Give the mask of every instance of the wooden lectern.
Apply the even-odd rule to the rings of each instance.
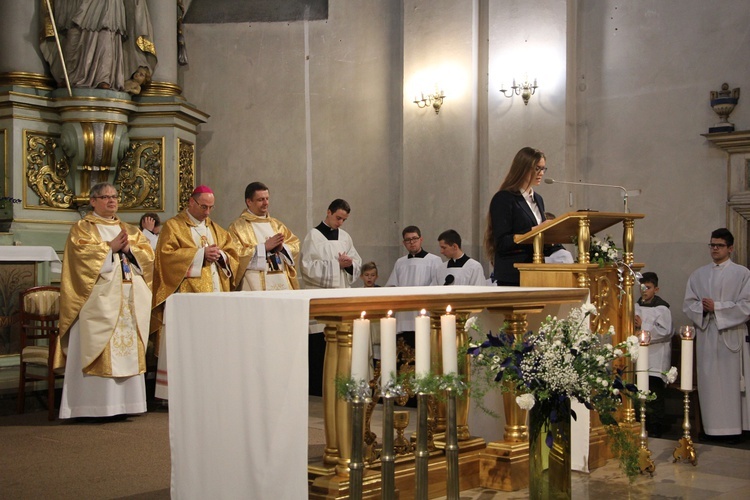
[[[612,325],[615,330],[614,343],[622,342],[634,332],[634,305],[633,286],[636,282],[634,272],[643,268],[643,264],[635,264],[633,256],[634,238],[634,220],[643,218],[644,214],[580,211],[568,213],[534,227],[531,231],[515,237],[516,243],[532,243],[534,248],[533,263],[514,264],[520,270],[520,286],[525,287],[572,287],[589,289],[591,303],[596,306],[598,314],[591,321],[591,329],[604,335]],[[590,262],[589,252],[591,236],[620,223],[623,227],[622,246],[622,265],[611,264],[603,266]],[[611,455],[606,444],[605,432],[596,414],[592,412],[591,418],[589,468],[593,469],[602,466]],[[545,244],[568,244],[576,241],[578,258],[575,264],[544,264],[543,249]],[[624,410],[624,422],[635,423],[635,415],[631,405],[627,405]],[[617,367],[627,368],[627,361]]]
[[[516,244],[531,243],[534,248],[533,263],[514,264],[520,270],[520,286],[525,287],[572,287],[589,289],[591,302],[596,306],[599,313],[591,327],[603,334],[613,325],[616,331],[615,342],[622,342],[633,330],[633,317],[634,305],[632,288],[635,283],[635,277],[627,268],[634,270],[642,268],[642,264],[634,264],[633,256],[634,236],[634,220],[644,218],[643,214],[580,211],[568,213],[534,227],[531,231],[515,237]],[[618,272],[618,267],[614,265],[600,266],[589,261],[590,237],[619,223],[623,224],[622,255],[624,271]],[[545,244],[570,244],[577,240],[578,260],[573,264],[544,264],[543,249]]]

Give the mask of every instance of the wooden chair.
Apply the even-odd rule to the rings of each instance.
[[[55,404],[55,381],[64,375],[64,368],[57,371],[53,369],[55,357],[61,357],[57,325],[59,317],[60,288],[56,286],[40,286],[30,288],[20,293],[19,299],[20,311],[20,345],[21,353],[20,358],[19,385],[17,407],[19,414],[24,412],[25,402],[25,388],[28,381],[46,381],[48,390],[48,419],[51,421],[56,419]],[[34,365],[35,369],[26,365]]]

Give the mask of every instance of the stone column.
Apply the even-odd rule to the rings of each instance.
[[[178,83],[177,60],[177,0],[148,0],[147,2],[154,33],[154,40],[158,61],[150,86],[144,91],[143,95],[165,95],[169,96],[180,95],[182,90]]]
[[[20,1],[12,0],[0,0],[0,48],[0,85],[18,85],[40,87],[49,87],[53,84],[51,78],[45,76],[46,71],[44,61],[39,48],[39,38],[41,1],[33,0]]]

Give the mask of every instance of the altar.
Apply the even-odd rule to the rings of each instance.
[[[393,288],[280,291],[276,292],[239,292],[215,294],[174,294],[167,300],[165,316],[169,370],[170,439],[172,459],[171,493],[174,498],[263,498],[296,499],[309,497],[307,442],[308,387],[307,374],[307,340],[309,320],[313,318],[327,324],[327,334],[351,339],[351,330],[345,327],[364,310],[370,316],[379,317],[389,311],[428,309],[433,315],[451,305],[455,311],[480,311],[486,309],[512,314],[543,310],[549,304],[578,304],[587,299],[588,291],[583,289],[476,287],[405,287]],[[326,434],[337,445],[346,428],[336,407],[340,405],[329,392],[326,404]],[[351,343],[349,339],[347,360],[346,343],[340,342],[336,363],[327,361],[326,378],[349,370]],[[343,447],[333,455],[345,464],[347,454]]]

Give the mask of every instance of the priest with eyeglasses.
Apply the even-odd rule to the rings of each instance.
[[[82,417],[92,418],[107,417],[123,418],[128,415],[147,412],[144,374],[146,370],[145,355],[149,332],[154,254],[149,242],[137,227],[123,222],[117,217],[118,197],[116,189],[110,183],[99,183],[91,188],[89,200],[93,210],[71,228],[64,252],[61,282],[59,332],[66,359],[65,374],[60,413],[62,419]]]
[[[239,259],[238,248],[231,235],[209,217],[215,206],[215,195],[209,186],[200,185],[194,189],[185,210],[168,220],[164,224],[157,243],[155,264],[153,309],[151,323],[151,332],[157,332],[158,364],[156,387],[156,397],[168,400],[168,390],[166,350],[166,339],[163,333],[163,313],[166,300],[174,293],[228,292],[236,283]]]

